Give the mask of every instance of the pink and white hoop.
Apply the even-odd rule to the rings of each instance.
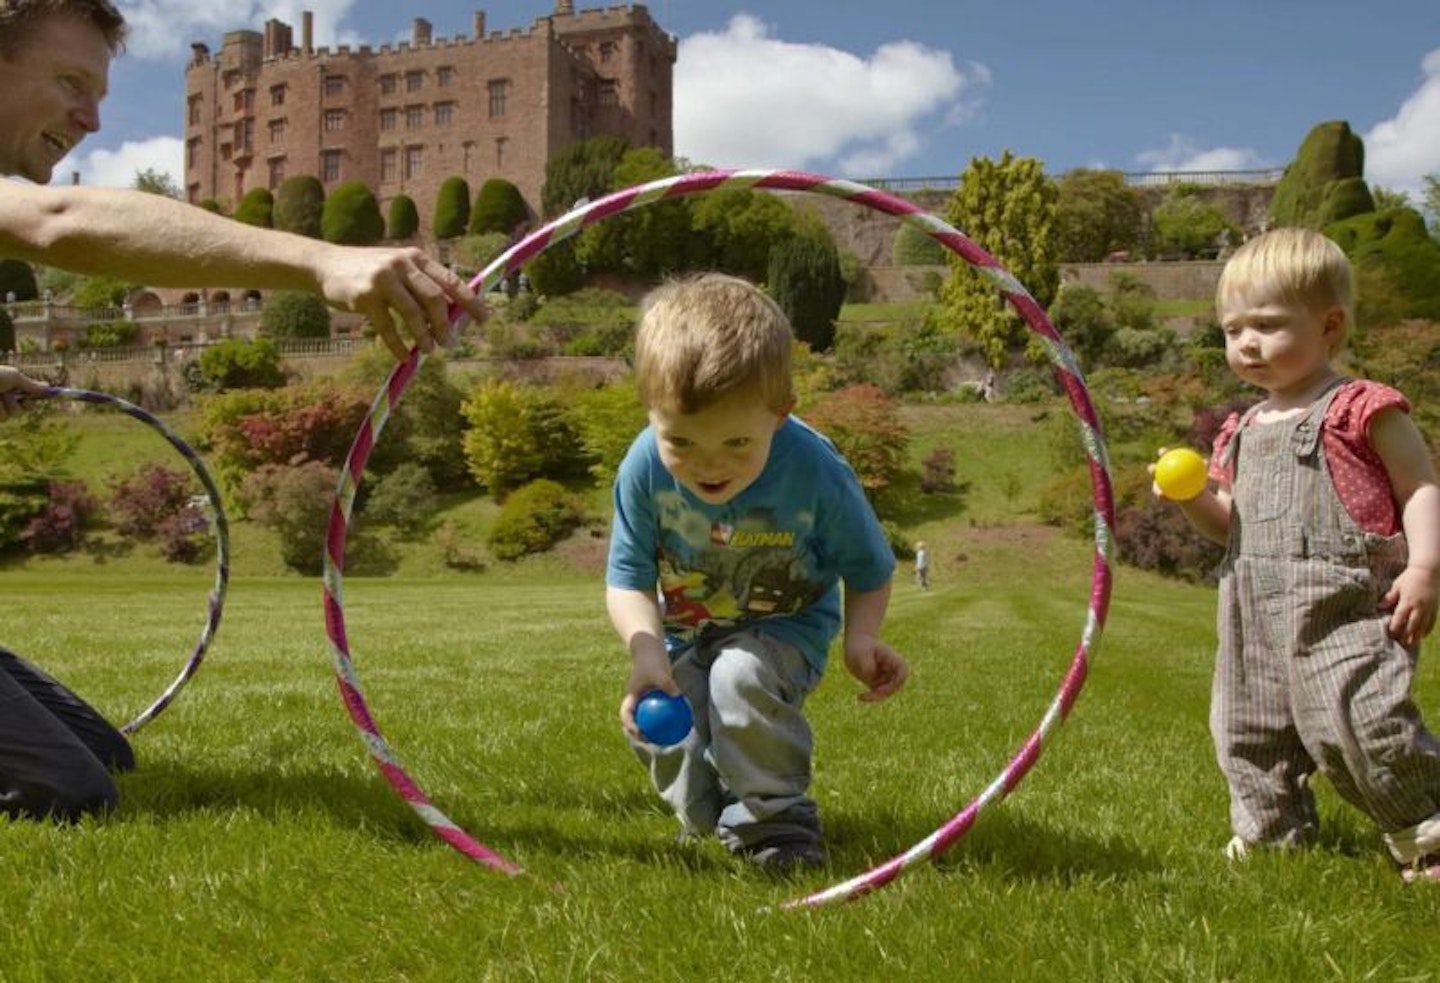
[[[908,869],[938,855],[966,834],[985,807],[1006,797],[1034,766],[1051,734],[1067,718],[1081,690],[1107,614],[1112,581],[1111,560],[1114,513],[1113,491],[1101,425],[1076,361],[1036,300],[993,257],[951,226],[908,201],[861,184],[792,170],[701,171],[646,183],[578,207],[527,236],[489,264],[470,285],[482,293],[550,246],[603,219],[661,201],[714,191],[755,189],[809,193],[843,199],[890,215],[919,228],[992,281],[1039,339],[1072,407],[1087,454],[1094,499],[1095,550],[1087,619],[1064,679],[1044,715],[1001,773],[963,809],[913,847],[861,874],[823,890],[785,902],[783,908],[808,907],[855,898],[886,885]],[[393,371],[380,390],[355,439],[341,475],[329,521],[324,569],[324,604],[338,687],[354,725],[386,780],[439,836],[473,860],[513,875],[521,868],[471,836],[437,809],[403,766],[382,734],[365,700],[346,637],[342,599],[342,570],[350,517],[366,462],[386,422],[426,355],[415,349]]]

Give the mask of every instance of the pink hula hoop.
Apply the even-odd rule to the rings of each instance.
[[[1113,490],[1101,425],[1076,361],[1035,298],[988,253],[951,226],[908,201],[858,183],[788,170],[699,171],[638,185],[581,206],[538,229],[491,262],[470,285],[482,293],[545,249],[604,219],[660,201],[719,190],[757,189],[810,193],[843,199],[893,216],[921,229],[992,282],[1039,339],[1071,406],[1087,453],[1094,500],[1095,549],[1087,618],[1069,668],[1041,719],[1002,771],[969,804],[914,846],[861,874],[814,893],[789,900],[782,908],[809,907],[856,898],[890,883],[907,870],[943,853],[970,830],[983,809],[1009,795],[1037,762],[1050,736],[1066,720],[1082,689],[1105,623],[1112,584]],[[341,475],[329,521],[324,569],[324,608],[337,681],[344,704],[367,749],[390,785],[442,839],[469,858],[510,875],[521,868],[467,833],[435,807],[384,738],[366,702],[348,644],[342,600],[342,572],[349,522],[364,466],[388,418],[426,355],[414,348],[383,384],[353,443]]]

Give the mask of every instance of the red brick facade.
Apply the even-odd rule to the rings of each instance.
[[[557,0],[553,14],[537,18],[529,29],[486,33],[484,12],[475,13],[473,36],[433,37],[429,21],[415,17],[410,41],[392,45],[322,48],[312,46],[312,15],[303,13],[301,45],[294,45],[292,26],[272,19],[260,33],[247,30],[225,33],[218,56],[198,42],[186,73],[187,96],[185,190],[192,204],[213,197],[231,210],[247,190],[261,186],[274,190],[289,176],[314,175],[330,190],[340,181],[361,180],[375,192],[384,215],[392,198],[403,192],[415,201],[427,237],[439,187],[448,176],[465,177],[473,194],[491,177],[513,182],[538,214],[546,160],[573,142],[601,135],[623,136],[632,144],[672,153],[672,75],[677,45],[640,4],[576,11],[572,2]]]

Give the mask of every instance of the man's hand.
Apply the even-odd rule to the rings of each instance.
[[[25,397],[39,398],[45,396],[49,391],[47,386],[25,375],[12,366],[0,366],[0,421],[6,420],[20,411],[22,402]]]

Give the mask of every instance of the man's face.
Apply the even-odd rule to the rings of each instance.
[[[0,56],[0,173],[21,176],[42,185],[49,182],[55,165],[86,135],[100,129],[99,104],[107,92],[111,51],[102,32],[82,19],[58,14],[42,20],[33,27],[29,38],[12,57]]]

